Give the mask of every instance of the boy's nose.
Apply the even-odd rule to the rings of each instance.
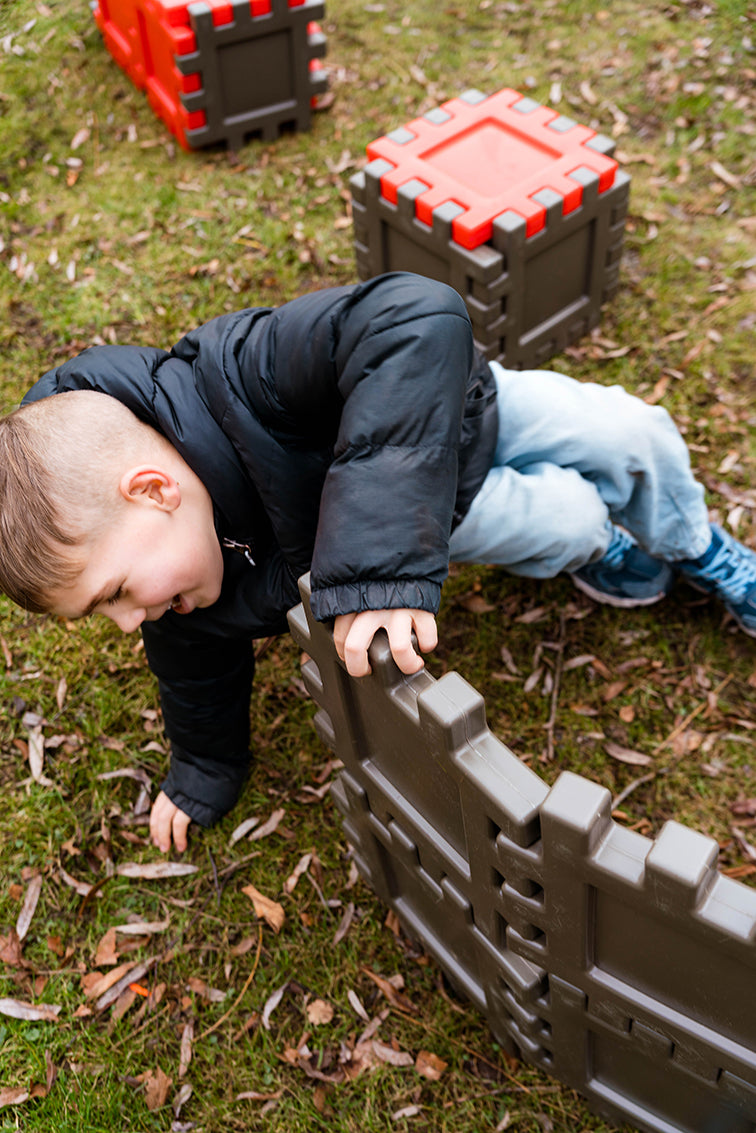
[[[142,608],[135,608],[130,610],[114,612],[107,615],[111,618],[121,631],[125,633],[130,633],[139,628],[146,616],[146,610]]]

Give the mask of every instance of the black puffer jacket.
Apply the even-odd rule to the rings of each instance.
[[[112,395],[167,437],[206,486],[213,500],[218,537],[250,546],[254,567],[237,551],[225,549],[222,593],[216,605],[182,616],[170,612],[142,628],[148,660],[159,681],[166,730],[172,744],[171,768],[162,789],[195,821],[208,826],[236,802],[249,760],[249,698],[254,664],[252,638],[286,631],[286,612],[298,601],[297,578],[311,568],[314,612],[320,620],[356,610],[406,607],[436,611],[448,566],[448,536],[487,474],[496,438],[495,388],[489,366],[474,352],[468,316],[461,298],[445,285],[411,274],[392,274],[361,285],[314,292],[275,309],[251,309],[218,318],[187,335],[170,351],[128,346],[94,347],[47,374],[27,393],[26,401],[73,389],[89,388]]]

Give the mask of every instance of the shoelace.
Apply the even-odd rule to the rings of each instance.
[[[701,577],[715,584],[724,592],[730,601],[741,602],[749,589],[756,585],[756,569],[753,558],[733,540],[724,534],[720,536],[722,543],[709,564],[695,571]]]
[[[629,550],[636,546],[635,541],[624,531],[614,526],[609,546],[602,559],[601,562],[613,569],[617,569],[621,568]]]

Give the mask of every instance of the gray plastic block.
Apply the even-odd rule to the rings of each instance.
[[[669,821],[654,841],[613,821],[610,792],[593,782],[565,771],[551,789],[488,730],[482,696],[455,672],[435,680],[425,671],[406,678],[395,666],[383,636],[371,646],[371,677],[352,680],[336,655],[329,628],[314,621],[309,608],[309,579],[299,582],[303,601],[288,616],[293,637],[310,657],[303,670],[306,686],[318,706],[317,729],[345,766],[332,794],[359,867],[369,884],[483,1015],[502,1046],[580,1092],[599,1113],[648,1133],[756,1133],[756,891],[717,873],[717,843],[698,832]]]
[[[184,75],[200,72],[202,85],[198,91],[180,96],[182,103],[188,112],[203,110],[206,116],[206,125],[185,131],[187,141],[192,149],[222,142],[237,148],[253,136],[273,141],[283,129],[307,130],[311,126],[311,99],[326,89],[328,77],[323,69],[312,70],[309,63],[325,54],[325,36],[308,28],[311,22],[324,16],[324,0],[305,0],[305,4],[289,7],[288,0],[271,0],[271,13],[252,18],[249,0],[231,0],[233,19],[229,24],[214,26],[211,8],[200,0],[187,8],[197,43],[196,51],[175,57],[176,67]]]

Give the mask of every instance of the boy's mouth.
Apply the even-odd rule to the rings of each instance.
[[[175,595],[170,604],[170,608],[175,612],[181,614],[189,613],[191,608],[187,600],[180,594]]]

